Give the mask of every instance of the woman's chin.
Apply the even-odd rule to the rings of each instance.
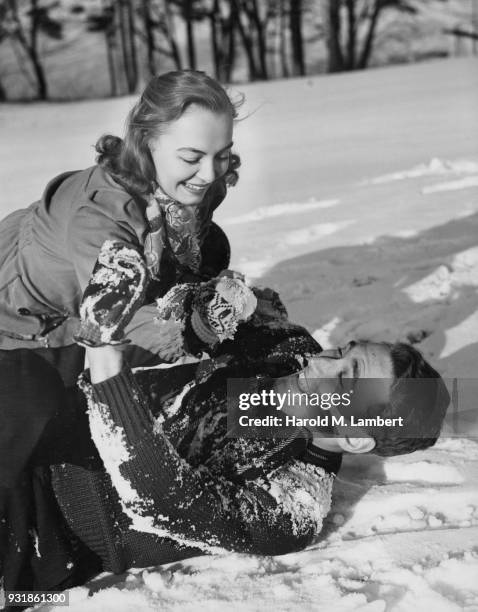
[[[201,204],[204,200],[207,189],[201,191],[195,192],[183,185],[182,184],[178,190],[178,202],[184,205],[197,205]]]
[[[203,203],[204,199],[204,197],[200,197],[202,198],[181,198],[181,200],[176,200],[179,205],[186,206],[199,206]]]

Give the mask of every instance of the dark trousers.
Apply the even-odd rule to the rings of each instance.
[[[51,349],[0,351],[0,568],[3,575],[5,590],[52,590],[64,588],[83,582],[90,576],[101,570],[97,557],[71,534],[58,507],[51,485],[49,465],[51,461],[61,461],[63,450],[71,446],[63,434],[75,428],[68,420],[68,388],[74,386],[77,377],[83,368],[83,348],[72,346],[58,349]]]

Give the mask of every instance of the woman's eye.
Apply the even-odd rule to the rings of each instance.
[[[180,158],[183,159],[181,160],[189,164],[197,164],[200,160],[199,158],[193,159]]]
[[[228,162],[230,158],[229,154],[226,156],[221,156],[217,158],[219,161],[224,162]]]

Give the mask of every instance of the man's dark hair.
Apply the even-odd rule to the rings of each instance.
[[[374,438],[376,445],[372,452],[381,456],[389,456],[405,454],[424,449],[434,445],[439,435],[450,400],[450,396],[443,380],[438,372],[425,360],[420,352],[412,346],[404,343],[385,344],[390,350],[395,380],[392,386],[389,404],[370,407],[367,411],[367,417],[380,416],[384,418],[392,418],[403,417],[403,427],[366,427],[367,433]]]

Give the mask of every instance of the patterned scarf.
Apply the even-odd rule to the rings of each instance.
[[[146,212],[150,230],[146,238],[144,248],[145,259],[153,279],[159,280],[160,263],[164,250],[169,247],[181,268],[186,268],[195,273],[199,273],[201,265],[201,245],[208,229],[212,218],[211,200],[206,193],[207,200],[199,205],[181,205],[168,196],[158,187],[154,193],[149,197]]]

